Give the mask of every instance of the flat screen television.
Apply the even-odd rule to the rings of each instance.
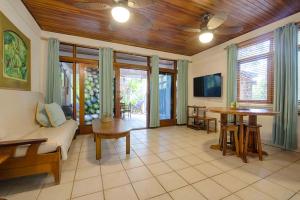
[[[216,73],[218,74],[215,74],[199,77],[194,78],[194,96],[197,97],[221,97],[221,93],[222,83],[221,73]]]

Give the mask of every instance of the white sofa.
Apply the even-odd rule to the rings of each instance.
[[[60,126],[55,128],[48,128],[40,127],[38,123],[36,122],[35,117],[37,103],[42,100],[42,94],[35,92],[31,92],[7,90],[0,90],[0,143],[18,140],[19,141],[24,141],[30,139],[38,139],[47,138],[47,142],[41,142],[36,153],[42,155],[53,152],[60,152],[62,161],[67,159],[67,153],[73,139],[78,126],[75,120],[68,120]],[[29,145],[18,145],[14,151],[14,157],[22,157],[26,156]],[[0,180],[1,178],[1,164],[0,166]]]

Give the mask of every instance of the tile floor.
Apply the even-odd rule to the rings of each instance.
[[[69,152],[68,159],[62,163],[62,177],[60,185],[54,185],[52,175],[40,175],[21,178],[0,182],[0,195],[10,200],[104,200],[142,200],[146,199],[159,200],[198,200],[207,199],[215,200],[219,199],[234,200],[242,199],[249,200],[260,199],[264,200],[273,199],[283,200],[285,199],[300,200],[300,153],[289,152],[265,145],[264,149],[271,155],[265,157],[262,162],[256,157],[249,157],[249,163],[245,164],[240,159],[233,155],[222,156],[220,151],[212,150],[208,147],[218,141],[218,134],[212,133],[208,135],[204,132],[192,130],[185,127],[170,127],[157,129],[133,131],[131,138],[131,154],[126,156],[125,151],[125,139],[113,140],[107,140],[103,142],[103,158],[99,161],[95,160],[95,145],[91,136],[79,136],[73,142]]]

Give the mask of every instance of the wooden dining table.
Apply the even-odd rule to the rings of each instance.
[[[208,112],[219,113],[220,115],[220,120],[221,126],[227,124],[228,118],[229,114],[230,115],[234,116],[234,122],[239,122],[239,142],[240,156],[244,162],[248,162],[244,152],[244,117],[248,115],[248,122],[249,126],[256,126],[257,124],[257,116],[274,116],[280,113],[272,110],[273,109],[255,108],[240,108],[220,107],[215,107],[213,108],[208,108]],[[221,144],[217,144],[215,145],[211,145],[212,150],[213,149],[220,149]]]

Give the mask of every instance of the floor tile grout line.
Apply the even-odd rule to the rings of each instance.
[[[153,177],[157,182],[163,189],[167,194],[168,192],[159,181],[155,175],[154,177],[154,175],[150,169],[144,161],[140,158],[139,158],[144,164],[148,171],[151,173]],[[171,199],[173,199],[172,196],[170,195],[168,196],[171,196]],[[163,195],[161,194],[157,196]],[[138,154],[137,156],[139,156]],[[152,196],[151,198],[153,198]]]
[[[104,186],[103,175],[102,174],[101,163],[99,159],[99,167],[101,180],[102,185],[101,183],[102,187],[102,192],[103,190],[102,194],[103,200],[107,199],[106,198],[105,195]]]
[[[83,144],[84,141],[81,141],[80,150],[79,155],[77,161],[76,168],[75,169],[75,173],[73,179],[72,189],[71,190],[70,199],[72,199],[73,191],[75,182],[75,178],[77,173],[79,162],[80,155],[82,152],[81,151]]]
[[[274,174],[280,171],[284,168],[289,167],[287,166],[293,165],[291,164],[298,161],[295,161],[290,164],[277,170],[273,171],[272,172],[272,173],[268,175],[263,178],[260,177],[260,179],[248,185],[248,186],[238,190],[233,193],[233,194],[237,194],[237,192],[241,191],[241,190],[246,188],[249,187],[250,187],[256,183],[264,179],[265,181],[267,177],[269,177]],[[266,193],[262,191],[255,188],[253,189],[257,190],[270,197],[273,199],[274,199],[273,197]],[[283,186],[278,184],[271,181],[270,182],[286,189],[290,191],[289,189]],[[248,172],[254,175],[256,175],[250,172]],[[242,166],[240,167],[239,168],[243,167]],[[242,165],[244,166],[246,165]],[[292,190],[291,192],[293,192]]]
[[[140,198],[137,193],[133,185],[133,183],[132,183],[130,178],[121,160],[119,161],[121,161],[121,165],[122,165],[126,174],[132,188],[138,200],[140,200]]]

